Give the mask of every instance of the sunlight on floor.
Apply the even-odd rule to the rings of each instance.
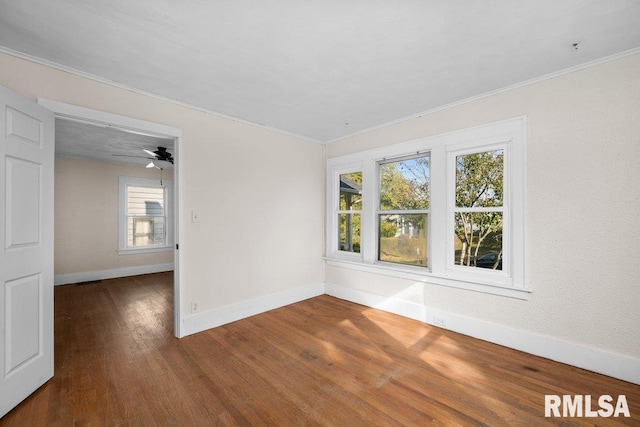
[[[428,335],[428,330],[424,328],[417,328],[414,330],[404,329],[400,329],[394,326],[387,321],[378,320],[380,317],[377,309],[367,309],[362,312],[362,315],[369,319],[374,324],[383,331],[406,348],[412,347],[418,343]]]
[[[327,340],[323,340],[321,344],[324,348],[328,358],[330,359],[332,363],[340,363],[344,361],[344,357],[340,348],[339,348],[333,343]]]
[[[363,345],[361,350],[369,358],[384,362],[391,362],[393,359],[385,352],[374,345],[373,346],[368,334],[350,320],[346,319],[341,321],[336,325],[350,335],[357,337],[357,341],[362,342]]]
[[[460,357],[459,346],[447,336],[440,336],[435,341],[432,347],[420,353],[419,357],[426,363],[434,368],[442,375],[452,379],[463,378],[473,381],[481,381],[486,378],[481,369],[473,363],[467,362]],[[454,356],[449,349],[454,349],[452,350],[459,355]],[[439,349],[443,351],[434,351],[434,348]]]
[[[143,328],[149,332],[149,333],[158,334],[163,326],[157,321],[161,315],[158,311],[158,307],[153,305],[151,300],[147,299],[143,299],[141,300],[131,301],[121,312],[127,325],[131,328],[139,329]]]

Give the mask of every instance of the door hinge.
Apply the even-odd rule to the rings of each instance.
[[[179,246],[177,243],[176,245],[176,250],[180,249],[179,248]]]

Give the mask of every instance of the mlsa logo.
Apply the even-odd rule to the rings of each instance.
[[[592,408],[592,396],[588,395],[565,395],[561,396],[555,395],[545,395],[545,417],[620,417],[618,416],[630,417],[630,413],[625,395],[619,395],[614,406],[614,400],[612,396],[608,395],[602,395],[597,400],[598,409]]]

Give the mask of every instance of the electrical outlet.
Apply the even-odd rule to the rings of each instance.
[[[446,317],[439,315],[434,315],[433,318],[433,323],[434,325],[439,327],[446,328],[447,326],[447,321]]]
[[[191,312],[193,313],[198,312],[199,308],[199,302],[197,301],[192,301],[191,306]]]

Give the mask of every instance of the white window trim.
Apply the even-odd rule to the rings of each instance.
[[[135,254],[161,252],[173,250],[174,241],[173,218],[173,182],[170,180],[163,180],[161,185],[159,180],[146,178],[119,176],[119,198],[118,221],[118,233],[119,239],[118,254],[122,255],[129,254]],[[127,246],[127,192],[126,190],[128,186],[157,187],[161,187],[165,188],[166,202],[166,218],[165,223],[167,227],[166,245],[149,247],[132,248]]]
[[[327,191],[327,205],[332,207],[331,213],[327,217],[327,230],[335,230],[331,238],[327,238],[327,253],[334,257],[354,261],[363,261],[362,248],[364,245],[362,231],[360,237],[361,244],[360,246],[362,252],[358,253],[339,250],[338,234],[339,224],[337,219],[338,213],[342,212],[339,208],[339,191]],[[338,189],[340,185],[340,175],[356,172],[360,172],[362,168],[362,162],[349,163],[347,162],[334,169],[334,173],[328,179],[328,188]],[[363,228],[363,219],[361,210],[361,231]]]
[[[526,246],[525,214],[526,210],[526,117],[518,117],[513,119],[436,136],[333,158],[327,160],[327,208],[326,259],[328,265],[409,279],[421,282],[525,299],[532,290],[528,283],[527,272],[525,268]],[[453,199],[452,192],[455,188],[455,156],[460,154],[497,149],[505,149],[505,182],[504,223],[506,239],[503,243],[504,258],[502,271],[496,271],[456,266],[453,261]],[[379,190],[378,165],[380,161],[426,152],[430,151],[431,181],[430,210],[428,226],[429,240],[429,268],[424,268],[377,261],[377,228],[376,215]],[[339,179],[340,173],[363,172],[363,200],[361,216],[361,253],[355,254],[338,250],[337,233],[337,216]]]

